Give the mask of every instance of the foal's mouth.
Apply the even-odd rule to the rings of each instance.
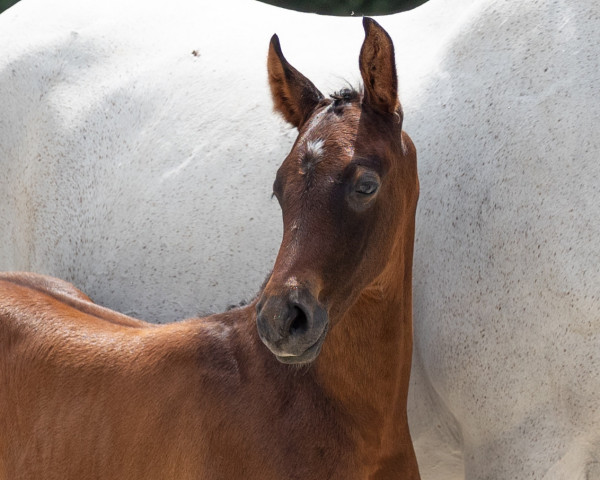
[[[269,294],[265,289],[256,305],[256,325],[258,334],[262,342],[281,364],[307,364],[313,362],[320,353],[322,345],[328,332],[329,322],[328,312],[325,306],[317,300],[316,296],[309,288],[293,286],[295,288],[286,288],[274,294]]]
[[[319,355],[329,328],[325,328],[315,343],[309,347],[302,353],[298,355],[282,353],[274,353],[274,355],[278,361],[284,364],[291,364],[300,365],[312,363]]]

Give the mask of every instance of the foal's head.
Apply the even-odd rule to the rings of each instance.
[[[282,208],[284,228],[283,239],[272,274],[257,303],[257,327],[261,339],[282,363],[308,363],[316,358],[329,329],[339,321],[366,289],[384,290],[404,275],[400,253],[405,235],[412,244],[412,228],[418,192],[415,150],[408,136],[402,133],[402,112],[397,93],[397,81],[393,44],[388,34],[372,19],[364,18],[365,38],[358,60],[365,91],[343,90],[327,98],[305,77],[287,62],[282,53],[277,36],[272,37],[268,58],[269,82],[276,110],[298,129],[299,135],[291,151],[277,172],[273,190]]]

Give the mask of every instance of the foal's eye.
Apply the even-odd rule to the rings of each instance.
[[[379,187],[379,183],[374,179],[362,179],[357,183],[355,190],[356,192],[362,195],[371,195],[375,193]]]
[[[364,211],[374,204],[381,182],[379,175],[375,172],[362,167],[359,167],[354,175],[354,181],[350,184],[351,188],[348,192],[347,200],[351,208],[359,212]]]

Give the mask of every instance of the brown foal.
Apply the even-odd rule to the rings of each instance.
[[[272,274],[252,305],[209,317],[160,326],[138,321],[94,304],[85,295],[66,282],[34,274],[16,273],[0,275],[0,479],[244,479],[267,480],[298,479],[419,479],[419,475],[407,423],[406,406],[412,349],[411,279],[415,212],[418,190],[415,147],[403,131],[393,47],[390,37],[374,20],[364,18],[365,38],[359,61],[365,91],[344,90],[326,98],[283,57],[276,35],[271,41],[268,58],[269,80],[276,110],[300,131],[296,142],[277,173],[273,189],[283,211],[284,234]]]

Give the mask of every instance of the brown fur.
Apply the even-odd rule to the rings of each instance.
[[[396,97],[382,110],[381,102],[356,96],[335,107],[316,92],[312,100],[297,94],[299,86],[285,82],[273,89],[276,107],[299,124],[300,136],[278,173],[275,189],[283,210],[284,236],[272,275],[258,298],[248,306],[217,315],[159,326],[133,319],[96,305],[75,288],[59,280],[32,274],[18,273],[0,275],[0,479],[211,479],[281,480],[286,479],[419,479],[419,474],[407,425],[406,404],[412,349],[411,277],[415,211],[418,194],[415,148],[399,123],[384,110],[398,107]],[[281,364],[258,337],[256,324],[258,305],[291,288],[291,278],[300,283],[327,312],[328,332],[318,358],[303,367]],[[299,170],[303,157],[302,141],[323,139],[324,159],[315,164],[310,187]],[[381,179],[378,192],[366,198],[352,190],[365,171]],[[388,59],[391,42],[380,42],[382,28],[373,22],[367,25],[365,44],[375,40]],[[291,81],[306,84],[297,70]],[[298,114],[312,104],[312,108],[300,122]],[[280,68],[270,56],[269,70]],[[281,91],[293,92],[281,102]]]
[[[305,77],[286,61],[282,54],[278,36],[274,34],[269,45],[268,62],[269,83],[274,103],[275,110],[282,114],[286,121],[297,127],[301,126],[316,106],[324,97],[309,79]]]
[[[389,36],[386,31],[378,27],[372,19],[365,19],[364,23],[367,35],[372,37],[371,42],[365,42],[362,47],[359,66],[364,83],[365,95],[370,103],[380,111],[389,114],[402,114],[397,94],[397,77],[394,59],[394,49]]]

